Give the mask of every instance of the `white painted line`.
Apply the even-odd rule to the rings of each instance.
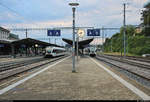
[[[137,88],[123,79],[111,71],[107,68],[102,65],[96,61],[94,59],[90,58],[93,62],[95,62],[98,66],[102,68],[116,79],[119,81],[125,86],[129,89],[140,97],[144,100],[150,100],[150,96],[149,96],[142,91]]]
[[[27,77],[11,85],[10,85],[7,87],[0,90],[0,95],[1,95],[8,91],[21,84],[28,80],[41,73],[54,66],[65,60],[69,58],[71,56],[68,57],[63,59],[45,68]]]

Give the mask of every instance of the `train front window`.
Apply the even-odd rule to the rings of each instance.
[[[47,50],[47,53],[51,53],[51,50]]]

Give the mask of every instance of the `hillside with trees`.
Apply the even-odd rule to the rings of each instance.
[[[138,33],[138,35],[135,31],[135,27],[131,25],[127,25],[126,28],[126,49],[127,53],[133,54],[136,55],[140,55],[150,53],[150,37],[145,36],[141,33]],[[104,52],[120,52],[121,54],[121,49],[123,53],[124,48],[123,50],[124,46],[123,48],[123,26],[120,30],[120,33],[117,33],[113,35],[110,39],[108,38],[107,38],[105,43],[104,44]]]

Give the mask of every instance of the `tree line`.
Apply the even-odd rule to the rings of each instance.
[[[131,25],[127,25],[126,28],[126,49],[127,53],[133,54],[136,55],[140,55],[150,53],[150,37],[146,36],[141,32],[142,33],[136,33],[135,29],[136,29],[135,27]],[[120,53],[124,51],[123,40],[123,29],[125,28],[121,27],[120,32],[121,33],[118,33],[114,34],[111,38],[107,38],[104,44],[104,52],[120,52]]]

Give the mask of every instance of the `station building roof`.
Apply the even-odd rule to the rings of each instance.
[[[12,43],[8,40],[4,40],[0,39],[0,44],[9,44]]]
[[[4,31],[8,33],[10,32],[10,31],[2,27],[0,27],[0,31]]]
[[[36,44],[37,44],[43,47],[50,46],[59,47],[63,47],[55,44],[53,44],[49,43],[38,40],[30,38],[24,38],[26,39],[15,40],[1,39],[0,40],[0,44],[10,44],[8,45],[14,44],[14,45],[19,47],[21,45],[34,46]]]

